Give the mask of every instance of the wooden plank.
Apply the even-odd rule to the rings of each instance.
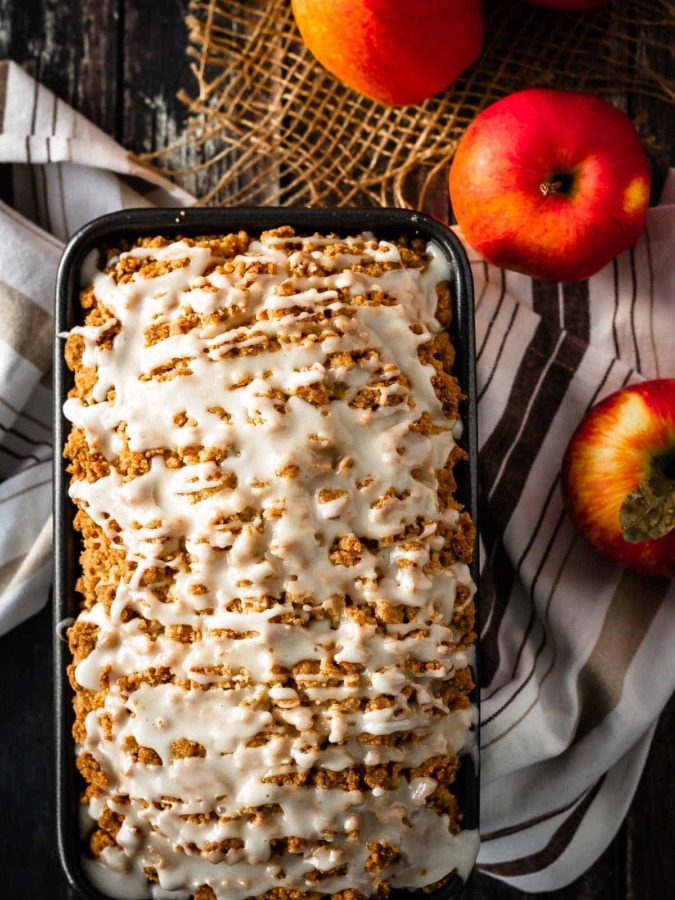
[[[51,609],[48,605],[39,615],[29,620],[0,640],[0,651],[5,673],[2,691],[0,757],[0,806],[5,812],[0,839],[0,865],[2,873],[2,896],[9,899],[19,897],[63,900],[73,897],[60,871],[56,847],[54,789],[54,743],[52,698]]]
[[[193,96],[197,90],[197,82],[190,67],[197,62],[187,55],[188,33],[184,20],[187,5],[179,0],[170,0],[159,9],[155,0],[121,0],[124,36],[122,106],[124,113],[122,141],[127,148],[136,153],[151,152],[178,143],[174,150],[158,162],[168,170],[192,169],[206,161],[208,154],[220,151],[223,145],[216,139],[201,147],[185,146],[179,142],[188,113],[186,105],[177,98],[179,90]],[[224,168],[215,166],[203,172],[197,172],[182,179],[181,185],[198,197],[205,197],[218,183]],[[260,172],[254,162],[246,166],[242,175],[242,182],[251,183]],[[268,190],[278,204],[278,183],[272,183]],[[240,184],[232,184],[232,192],[236,192]],[[224,161],[224,167],[233,160],[229,158]],[[263,168],[267,169],[270,161],[265,161]]]
[[[672,849],[675,832],[675,795],[671,789],[674,758],[672,737],[675,729],[675,695],[669,702],[661,717],[643,774],[626,821],[627,843],[627,873],[626,900],[644,900],[648,898],[663,898],[675,895],[675,868]]]
[[[117,101],[117,82],[118,24],[117,0],[71,0],[67,3],[54,3],[49,0],[0,0],[0,57],[15,60],[45,85],[109,133],[115,133]]]
[[[130,150],[136,153],[152,151],[174,142],[180,134],[186,108],[176,99],[177,92],[192,82],[193,78],[185,51],[188,37],[184,19],[186,4],[178,0],[168,0],[159,4],[154,0],[120,0],[121,20],[120,28],[123,38],[121,54],[120,126],[120,141]]]

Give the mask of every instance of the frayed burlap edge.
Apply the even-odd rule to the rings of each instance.
[[[388,205],[428,207],[430,188],[444,178],[459,138],[479,110],[512,91],[535,85],[588,90],[620,104],[625,96],[649,98],[669,105],[675,101],[675,87],[655,71],[650,62],[656,55],[670,52],[675,34],[675,6],[666,0],[618,0],[589,14],[563,13],[530,6],[516,0],[487,2],[485,47],[479,61],[444,92],[415,107],[388,108],[363,97],[339,83],[315,61],[300,40],[288,0],[191,0],[187,19],[197,92],[181,94],[191,113],[180,141],[137,160],[162,171],[196,194],[203,205]],[[189,159],[189,166],[176,166],[175,159]]]

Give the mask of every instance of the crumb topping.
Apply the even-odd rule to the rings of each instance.
[[[453,787],[460,752],[470,746],[474,586],[469,573],[474,526],[454,496],[460,390],[451,370],[454,354],[446,331],[451,309],[448,263],[432,244],[359,237],[299,236],[286,226],[252,239],[246,233],[170,240],[158,236],[107,248],[81,295],[85,323],[69,332],[64,353],[75,383],[63,410],[73,426],[65,449],[83,547],[79,582],[83,608],[69,632],[79,770],[87,785],[83,800],[94,823],[87,840],[96,871],[134,884],[140,895],[183,889],[197,900],[244,900],[253,896],[297,900],[326,896],[352,900],[440,882],[451,872],[469,873],[478,847],[475,832],[463,830]]]

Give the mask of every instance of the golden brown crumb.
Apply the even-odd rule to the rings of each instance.
[[[452,321],[452,295],[450,285],[446,280],[438,283],[436,287],[437,297],[436,317],[447,330],[450,326]]]
[[[205,758],[206,754],[206,750],[200,743],[183,738],[181,738],[172,743],[170,757],[172,760],[192,757]]]
[[[158,766],[162,765],[162,761],[158,754],[152,748],[144,747],[138,744],[135,737],[129,735],[123,743],[123,748],[131,756],[133,760],[145,766]]]
[[[361,560],[366,548],[354,534],[347,534],[336,540],[329,555],[329,559],[333,564],[351,567],[357,565]]]
[[[79,620],[67,631],[69,643],[69,647],[74,659],[74,663],[78,663],[89,655],[95,649],[99,628],[95,623]]]
[[[323,489],[319,491],[318,498],[320,503],[326,503],[343,496],[347,496],[348,492],[344,490],[334,489]]]
[[[89,847],[92,854],[96,859],[106,847],[116,847],[116,842],[113,836],[108,832],[101,829],[95,829],[92,833],[89,840]]]
[[[189,625],[185,624],[183,625],[171,625],[166,627],[165,633],[168,638],[182,643],[191,643],[200,639],[200,632]]]
[[[197,889],[193,895],[193,900],[216,900],[216,896],[212,889],[207,885],[202,885]]]
[[[372,873],[376,873],[398,861],[400,857],[400,852],[397,847],[392,847],[386,843],[382,842],[381,843],[371,842],[366,845],[369,853],[365,863],[366,870]]]
[[[77,758],[76,763],[78,770],[88,784],[86,796],[88,798],[92,796],[97,796],[104,790],[108,783],[108,780],[96,759],[87,751],[83,751]]]

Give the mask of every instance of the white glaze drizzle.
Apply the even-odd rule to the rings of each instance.
[[[439,512],[434,471],[444,465],[461,425],[447,419],[416,349],[442,327],[435,318],[436,284],[450,276],[443,254],[432,244],[427,269],[396,268],[374,277],[345,268],[359,262],[401,262],[397,245],[363,235],[339,256],[324,256],[327,238],[295,239],[264,237],[234,262],[265,265],[265,274],[203,273],[217,261],[211,250],[177,242],[161,248],[133,248],[126,256],[188,263],[163,275],[117,284],[109,273],[93,272],[94,293],[121,325],[110,350],[99,346],[109,324],[73,328],[85,340],[84,364],[98,372],[90,404],[71,397],[64,406],[66,416],[84,431],[89,447],[111,462],[110,474],[94,482],[74,481],[70,494],[136,566],[130,577],[118,585],[109,616],[99,602],[78,617],[98,626],[96,647],[74,672],[80,686],[99,691],[104,670],[110,683],[103,708],[88,714],[84,749],[94,755],[109,781],[105,792],[88,804],[94,820],[108,807],[125,818],[116,843],[87,867],[94,879],[113,895],[187,898],[198,885],[209,884],[218,899],[241,900],[278,886],[331,893],[350,887],[369,895],[382,877],[398,888],[433,883],[453,868],[466,878],[477,853],[476,832],[449,833],[447,819],[424,804],[437,783],[431,778],[400,779],[396,788],[363,791],[273,784],[264,777],[398,762],[409,770],[432,758],[471,750],[472,708],[449,714],[439,693],[444,681],[473,660],[450,625],[458,583],[474,589],[465,564],[425,573],[430,554],[444,546],[437,525],[454,526],[457,512]],[[134,453],[195,446],[218,449],[217,457],[175,468],[155,454],[146,473],[130,479],[118,470],[122,429]],[[342,608],[344,594],[364,610],[379,602],[416,608],[415,623],[360,621]],[[331,684],[322,673],[297,674],[288,687],[280,673],[306,660],[363,667]],[[180,683],[146,684],[126,694],[116,680],[152,667],[167,667]],[[400,857],[374,878],[365,868],[368,844],[379,840],[399,848]],[[174,324],[189,311],[212,319],[146,347],[146,328]],[[353,565],[335,564],[330,552],[345,534],[367,539]],[[270,840],[287,836],[306,839],[305,852],[270,858]],[[313,405],[295,392],[319,384],[342,389],[326,405]],[[128,737],[159,755],[162,766],[137,763],[122,745]],[[172,579],[169,596],[162,598],[142,578],[151,566]],[[171,759],[172,744],[184,738],[202,745],[205,756]],[[168,630],[155,636],[121,615],[129,607]],[[159,381],[152,373],[180,359],[192,374]],[[373,292],[385,291],[394,305],[353,305],[348,299]],[[373,409],[349,405],[363,387],[373,391],[380,405]],[[190,625],[197,639],[187,644],[169,637],[171,626]],[[289,265],[321,266],[326,274],[289,278]],[[393,745],[363,743],[360,736],[399,734],[404,739]],[[425,436],[408,429],[425,412],[432,418],[433,433]],[[340,704],[384,698],[392,705],[344,710]],[[317,885],[305,880],[308,873],[344,868]],[[330,308],[333,317],[319,327],[309,326],[309,316]],[[155,869],[160,882],[149,890],[141,873],[146,865]],[[203,848],[234,837],[239,844],[226,852]],[[258,820],[241,811],[277,804]],[[280,616],[308,614],[305,624],[284,624]],[[112,723],[112,739],[106,739],[100,720],[105,712]],[[335,365],[334,354],[350,354],[358,364]],[[419,521],[421,532],[405,539],[403,529]],[[296,478],[279,475],[288,465],[297,467]],[[267,737],[261,746],[246,746],[258,734]],[[413,673],[409,661],[432,664]],[[211,814],[200,823],[180,817]]]

